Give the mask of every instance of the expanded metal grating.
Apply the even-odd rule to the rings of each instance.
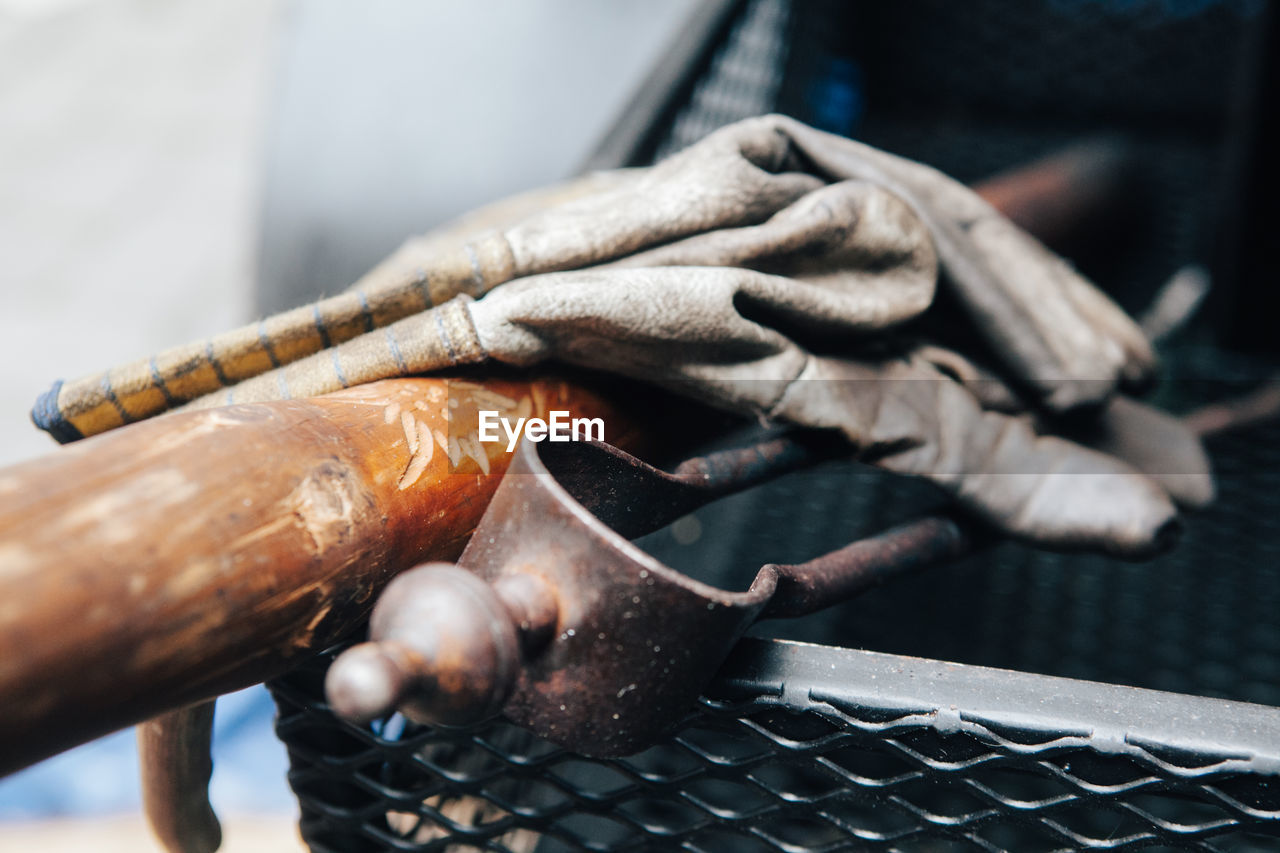
[[[818,646],[756,640],[742,643],[714,688],[669,741],[617,761],[586,759],[500,722],[468,729],[432,729],[394,721],[365,729],[340,722],[315,700],[313,691],[327,660],[275,684],[281,736],[290,747],[291,782],[303,805],[303,831],[314,851],[572,851],[683,850],[691,851],[980,850],[1172,849],[1246,851],[1280,848],[1280,709]]]
[[[694,85],[687,102],[678,112],[653,159],[659,160],[697,141],[718,128],[736,121],[770,112],[775,106],[787,51],[786,39],[790,8],[786,0],[751,0],[735,20],[723,44],[716,52],[709,67]]]

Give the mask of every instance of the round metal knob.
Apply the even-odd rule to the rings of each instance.
[[[452,725],[474,722],[498,714],[515,685],[528,641],[544,637],[555,620],[555,601],[544,582],[530,575],[513,575],[492,586],[469,572],[448,564],[426,564],[395,578],[382,594],[370,621],[370,641],[350,648],[336,659],[326,677],[326,696],[331,707],[339,716],[362,723],[398,709],[411,719],[422,723]]]

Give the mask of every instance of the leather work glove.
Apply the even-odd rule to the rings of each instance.
[[[1139,457],[1154,476],[1145,476],[1121,459],[1039,431],[1032,417],[984,407],[981,397],[947,372],[960,357],[926,346],[855,357],[828,354],[832,329],[818,316],[831,291],[797,280],[726,267],[647,267],[552,274],[518,281],[466,306],[475,330],[474,345],[492,359],[523,366],[551,358],[648,380],[692,397],[775,421],[840,430],[865,460],[895,471],[927,477],[989,522],[1021,538],[1054,548],[1092,547],[1134,557],[1161,549],[1177,523],[1173,497],[1196,506],[1211,497],[1211,487],[1199,442],[1172,419],[1122,397],[1105,407],[1100,417],[1113,431],[1131,435],[1131,421],[1158,422],[1171,439],[1156,459]]]
[[[1207,464],[1196,439],[1167,417],[1115,396],[1116,389],[1141,386],[1154,370],[1154,354],[1140,330],[1104,295],[969,190],[931,169],[774,115],[732,125],[655,167],[595,177],[552,195],[513,201],[475,224],[410,243],[347,293],[243,329],[59,388],[42,400],[35,415],[55,434],[71,438],[161,411],[201,395],[198,406],[318,394],[359,382],[488,361],[524,366],[554,360],[625,374],[747,414],[803,426],[840,430],[863,460],[931,479],[967,507],[1009,533],[1054,548],[1092,547],[1128,556],[1149,553],[1164,544],[1177,516],[1174,499],[1198,505],[1213,493]],[[1065,413],[1096,409],[1099,432],[1142,468],[1048,433]],[[919,338],[930,325],[969,332],[987,365]],[[1155,455],[1134,438],[1133,424],[1159,424],[1166,441]]]

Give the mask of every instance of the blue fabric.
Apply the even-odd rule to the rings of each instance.
[[[50,389],[38,398],[31,412],[31,420],[39,428],[46,431],[62,445],[78,440],[83,437],[75,427],[63,418],[57,403],[59,393],[63,385],[63,380],[57,380]]]
[[[132,730],[125,730],[57,756],[0,781],[0,820],[46,818],[55,816],[105,814],[140,810],[141,800],[135,737]],[[211,799],[219,813],[296,814],[298,808],[286,782],[287,758],[283,744],[276,738],[272,725],[275,707],[265,688],[258,686],[219,698],[215,715]]]

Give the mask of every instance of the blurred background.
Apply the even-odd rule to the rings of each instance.
[[[831,0],[538,0],[450,3],[443,0],[0,0],[0,352],[0,465],[52,450],[25,414],[48,384],[188,341],[342,288],[403,241],[476,205],[592,167],[645,164],[734,119],[775,109],[976,181],[1083,141],[1125,155],[1112,205],[1058,247],[1129,309],[1141,314],[1174,273],[1190,264],[1209,269],[1213,285],[1205,306],[1168,355],[1186,382],[1161,390],[1174,407],[1264,376],[1276,356],[1274,275],[1267,255],[1275,185],[1276,107],[1275,13],[1264,0],[907,0],[893,4]],[[1280,634],[1271,626],[1277,602],[1275,430],[1214,458],[1229,473],[1222,511],[1153,575],[1116,563],[1004,549],[930,584],[879,591],[806,627],[806,639],[1280,704]],[[729,578],[768,560],[802,559],[906,515],[925,498],[909,484],[818,475],[700,512],[696,536],[660,534],[647,546],[669,562]],[[0,849],[153,849],[141,823],[132,735],[126,731],[0,781]],[[271,732],[272,703],[259,688],[219,701],[213,791],[230,850],[299,850],[284,751]]]

